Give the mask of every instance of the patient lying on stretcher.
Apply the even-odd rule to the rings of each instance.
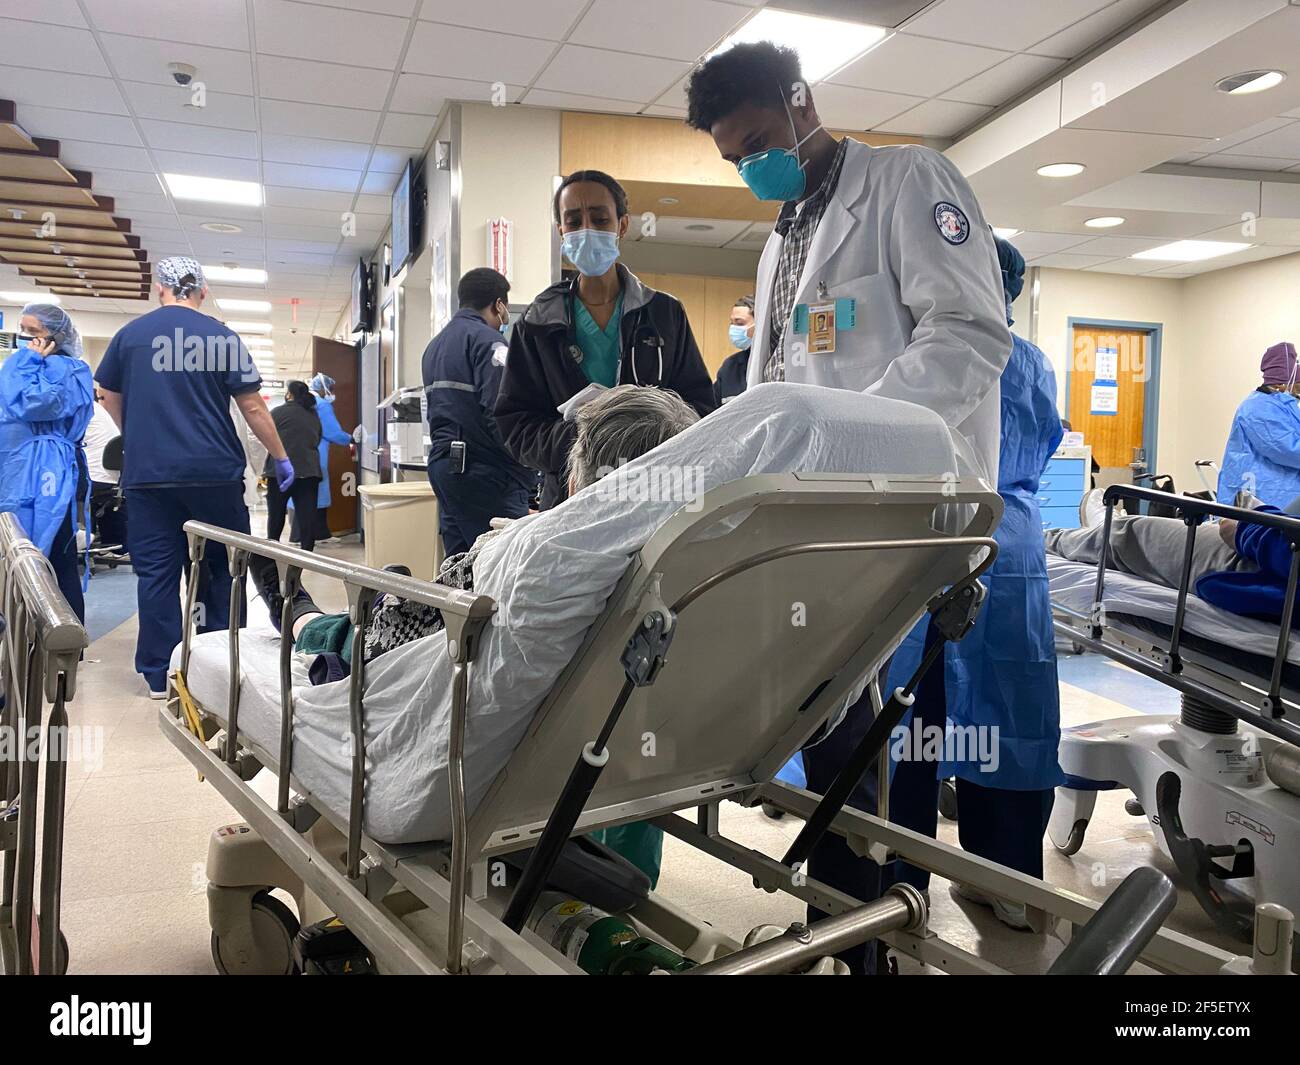
[[[1196,527],[1189,586],[1200,599],[1235,614],[1277,623],[1281,620],[1292,553],[1283,531],[1246,521],[1225,519],[1213,524],[1207,522]],[[1180,518],[1114,515],[1110,534],[1108,567],[1169,588],[1179,588],[1186,551],[1186,526]],[[1099,525],[1071,530],[1055,529],[1045,531],[1046,550],[1050,553],[1074,561],[1096,565],[1099,560],[1105,526]],[[1300,516],[1300,497],[1282,510],[1256,502],[1251,510]],[[1292,626],[1300,625],[1299,616],[1295,617]]]
[[[577,436],[569,458],[570,496],[620,466],[640,457],[698,420],[696,412],[672,391],[625,385],[611,389],[576,412]],[[325,613],[303,589],[295,597],[292,608],[295,651],[317,655],[308,670],[313,685],[339,680],[351,674],[349,615]],[[367,662],[406,643],[442,630],[444,623],[437,608],[381,593],[376,598],[363,646]],[[483,549],[503,531],[495,528],[478,537],[468,551],[447,557],[434,581],[459,590],[473,591],[475,562]],[[256,590],[266,603],[274,626],[279,627],[283,602],[273,561],[256,555],[249,560]],[[404,567],[390,567],[409,574]]]

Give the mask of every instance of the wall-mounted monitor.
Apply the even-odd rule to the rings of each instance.
[[[392,194],[391,203],[391,238],[392,254],[391,273],[394,277],[412,257],[413,250],[417,246],[422,210],[422,199],[423,189],[414,171],[412,163],[408,161]]]
[[[354,334],[372,331],[374,313],[374,294],[373,271],[370,265],[365,259],[360,259],[353,273],[351,291],[350,331]]]

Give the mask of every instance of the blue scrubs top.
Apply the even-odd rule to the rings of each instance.
[[[122,488],[242,482],[247,460],[230,412],[231,397],[260,389],[261,379],[247,350],[236,334],[219,321],[184,305],[167,305],[142,316],[116,332],[94,376],[103,389],[122,394],[123,454]]]
[[[583,353],[582,369],[589,381],[613,388],[617,382],[620,359],[620,332],[623,295],[621,291],[616,300],[614,310],[605,328],[601,329],[581,301],[575,298],[575,324],[576,340]]]
[[[1239,489],[1245,488],[1265,503],[1279,508],[1284,507],[1300,493],[1300,404],[1287,392],[1271,392],[1261,389],[1248,396],[1239,407],[1232,424],[1218,480],[1217,501],[1232,506]]]

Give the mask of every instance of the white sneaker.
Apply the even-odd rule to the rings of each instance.
[[[166,699],[168,694],[167,690],[156,691],[152,689],[149,689],[149,699],[160,701]]]
[[[1031,931],[1032,927],[1027,917],[1026,909],[1023,904],[1009,902],[1000,898],[988,896],[968,885],[953,883],[950,889],[952,893],[960,898],[973,903],[991,908],[998,919],[1007,926],[1019,931]]]
[[[1084,493],[1080,502],[1080,522],[1083,527],[1089,528],[1102,525],[1105,517],[1104,488],[1093,488]]]

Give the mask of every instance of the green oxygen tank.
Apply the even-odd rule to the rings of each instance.
[[[542,939],[591,975],[642,975],[658,968],[674,971],[691,967],[693,963],[657,943],[643,937],[627,922],[579,900],[554,892],[543,892],[528,925]]]

